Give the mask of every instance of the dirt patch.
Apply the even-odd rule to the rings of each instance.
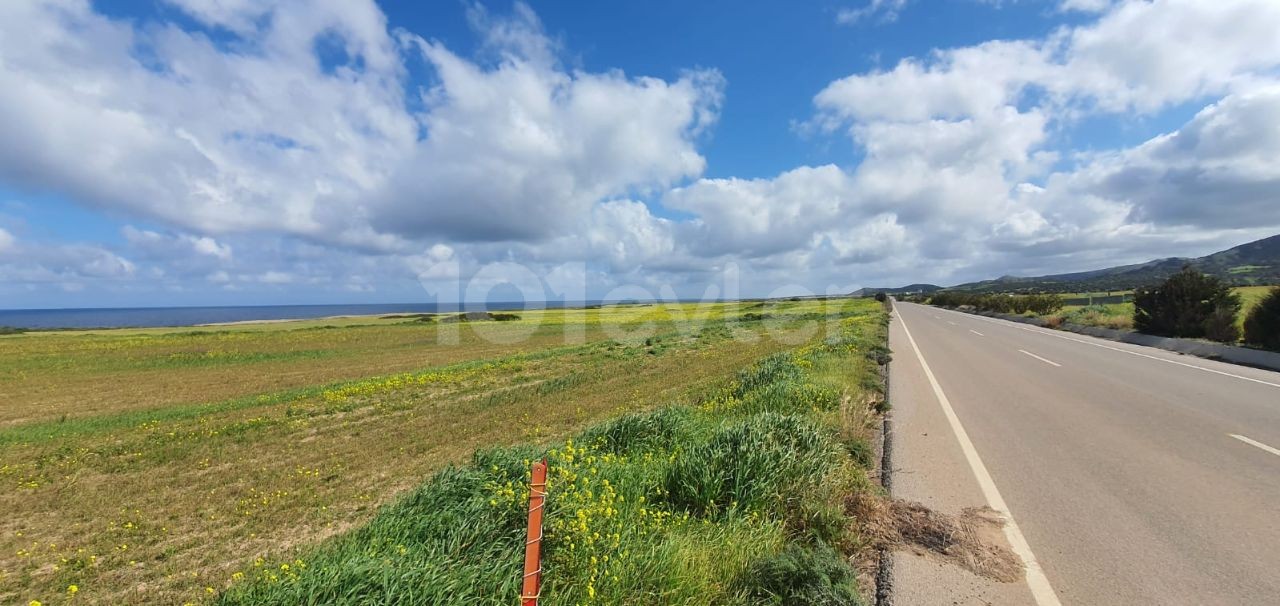
[[[893,501],[890,509],[903,544],[917,552],[937,556],[981,576],[1004,582],[1015,582],[1023,577],[1023,568],[1017,557],[1005,543],[1003,532],[1004,518],[990,507],[966,508],[957,517],[933,511],[917,503],[902,501]]]
[[[1015,582],[1023,578],[1023,566],[1006,542],[1003,532],[1004,517],[990,507],[968,508],[955,516],[937,512],[915,502],[865,495],[856,498],[851,504],[852,512],[860,522],[862,534],[880,547],[907,550],[953,564],[981,576],[1003,582]]]

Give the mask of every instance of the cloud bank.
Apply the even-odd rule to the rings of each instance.
[[[787,282],[812,288],[928,280],[946,282],[1004,273],[1066,270],[1221,246],[1275,233],[1280,226],[1280,169],[1273,160],[1280,151],[1280,6],[1267,0],[1064,2],[1060,8],[1090,19],[1036,39],[993,41],[907,58],[887,69],[851,74],[812,92],[813,112],[802,131],[843,141],[861,158],[855,165],[792,166],[766,178],[709,178],[701,143],[713,133],[729,89],[714,68],[689,69],[672,79],[571,67],[532,10],[522,4],[503,16],[473,6],[468,13],[481,49],[473,56],[393,25],[372,2],[317,0],[301,3],[169,0],[184,20],[125,20],[102,15],[86,0],[0,3],[0,183],[25,191],[52,193],[126,222],[117,244],[43,242],[0,213],[0,273],[11,288],[34,290],[117,284],[160,284],[179,289],[251,289],[303,284],[336,291],[377,294],[383,286],[455,265],[464,274],[490,262],[516,261],[546,276],[583,261],[596,292],[621,284],[667,285],[696,297],[715,273],[739,264],[750,295]],[[1191,106],[1190,119],[1128,149],[1076,149],[1070,135],[1096,121],[1152,120]],[[905,3],[877,1],[866,8],[886,19]]]

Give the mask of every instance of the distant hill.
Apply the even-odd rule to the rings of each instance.
[[[1198,258],[1165,258],[1137,264],[1090,271],[1033,277],[1006,276],[996,279],[958,285],[947,289],[977,292],[1065,292],[1126,290],[1159,283],[1188,264],[1207,274],[1214,275],[1233,285],[1280,284],[1280,234]]]
[[[849,294],[854,297],[869,296],[882,292],[892,295],[912,294],[921,293],[929,293],[943,289],[939,286],[930,284],[913,284],[897,288],[878,288],[868,287],[859,289]]]

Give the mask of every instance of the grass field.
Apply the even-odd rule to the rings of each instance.
[[[1132,318],[1134,309],[1132,302],[1085,305],[1066,305],[1061,312],[1052,316],[1063,321],[1082,325],[1131,330],[1133,326]],[[1241,311],[1237,318],[1237,325],[1242,327],[1245,318],[1251,309],[1274,287],[1270,286],[1233,287],[1233,291],[1241,296],[1242,304]],[[1062,296],[1066,299],[1087,298],[1090,293],[1070,293]],[[1115,292],[1111,293],[1091,293],[1096,297],[1108,295],[1131,294],[1131,292]]]
[[[1265,297],[1275,286],[1250,286],[1248,287],[1238,287],[1232,290],[1241,295],[1242,303],[1242,311],[1241,316],[1244,316]]]
[[[803,301],[771,304],[638,306],[522,313],[519,321],[452,324],[366,318],[197,329],[30,333],[0,337],[0,504],[8,514],[0,521],[0,603],[200,603],[234,587],[222,600],[254,594],[264,562],[281,574],[328,537],[359,536],[378,510],[418,486],[448,464],[468,461],[477,449],[517,444],[548,445],[620,413],[680,403],[697,410],[724,394],[741,368],[849,328],[834,319],[851,314],[874,315],[874,303],[859,301]],[[717,419],[701,418],[699,427],[716,427]]]

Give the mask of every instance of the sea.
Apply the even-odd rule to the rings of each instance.
[[[0,310],[0,327],[12,327],[25,329],[159,327],[172,327],[231,322],[320,318],[334,316],[359,315],[383,315],[407,313],[437,313],[442,307],[432,303],[409,303],[405,304],[352,304],[245,306],[107,308],[34,309]],[[465,311],[491,311],[527,308],[523,303],[490,302],[464,304]],[[531,304],[527,307],[563,307],[565,302]],[[459,311],[458,305],[445,305],[443,311]],[[579,306],[595,302],[570,302],[568,306]]]

